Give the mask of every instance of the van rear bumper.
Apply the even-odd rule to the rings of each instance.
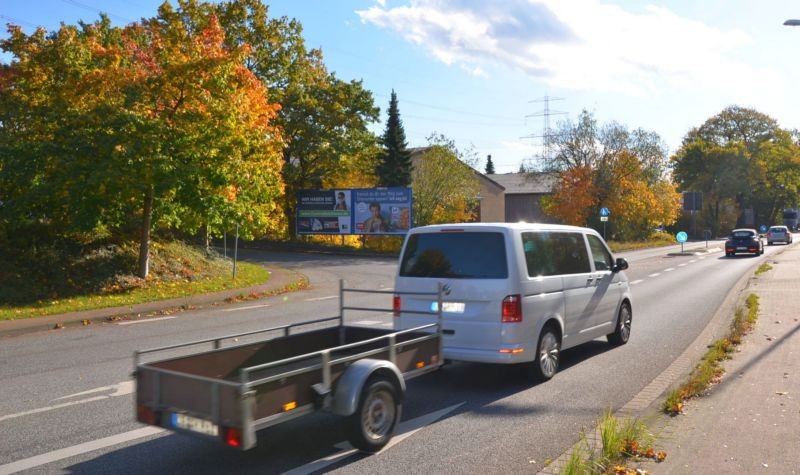
[[[531,347],[522,345],[511,345],[492,350],[484,349],[471,349],[445,346],[443,350],[444,358],[456,361],[460,361],[484,363],[507,364],[526,363],[534,360],[535,356],[535,347]],[[514,353],[515,349],[518,352]]]

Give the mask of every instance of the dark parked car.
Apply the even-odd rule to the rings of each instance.
[[[758,232],[754,229],[743,228],[733,230],[726,241],[725,246],[725,250],[726,256],[732,256],[738,253],[749,253],[759,255],[764,253],[764,244],[762,239]]]

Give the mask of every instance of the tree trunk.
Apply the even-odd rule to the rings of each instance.
[[[138,277],[145,279],[149,273],[149,245],[154,195],[154,191],[152,185],[145,190],[142,224],[142,231],[140,244]]]

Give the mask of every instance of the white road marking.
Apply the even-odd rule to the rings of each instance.
[[[675,268],[668,268],[663,271],[665,272],[670,272],[675,270]]]
[[[687,265],[687,263],[682,263],[677,266],[679,267],[683,267]]]
[[[138,320],[128,321],[117,322],[116,325],[129,325],[142,323],[146,323],[162,321],[177,318],[173,316],[166,316],[168,317],[150,318]]]
[[[258,304],[260,305],[255,305],[240,307],[225,309],[221,310],[224,312],[229,312],[259,308],[269,307],[272,305],[270,304]]]
[[[113,390],[112,394],[91,397],[74,401],[66,402],[43,407],[17,413],[0,416],[0,422],[6,420],[49,411],[71,406],[88,403],[130,394],[134,392],[134,385],[133,381],[125,381],[115,385],[98,388],[54,399],[56,401],[108,390]]]
[[[689,263],[694,263],[698,261],[695,259],[691,260],[690,259]]]
[[[381,323],[380,326],[385,327],[389,327],[389,328],[393,327],[393,323],[391,322],[387,323]]]
[[[376,325],[382,323],[381,321],[369,320],[362,320],[354,322],[355,324],[366,325]]]
[[[644,281],[641,279],[639,279],[631,282],[630,281],[630,285],[635,285],[640,283]]]
[[[7,475],[30,469],[61,460],[108,447],[119,444],[165,432],[165,429],[154,427],[145,427],[139,429],[95,440],[28,458],[9,463],[4,465],[0,465],[0,475]]]
[[[134,382],[130,380],[121,382],[114,385],[101,387],[57,398],[54,401],[85,395],[108,390],[112,390],[115,391],[108,396],[112,397],[132,394],[135,390]]]
[[[648,277],[657,277],[661,275],[661,273],[656,273],[648,275]]]
[[[339,298],[336,296],[324,296],[326,297],[321,297],[304,299],[304,301],[310,302],[315,301],[320,301],[334,299]]]
[[[397,428],[396,434],[392,439],[378,454],[382,453],[397,444],[461,406],[464,402],[447,407],[447,408],[431,413],[400,423]],[[283,473],[283,475],[299,475],[314,472],[322,469],[358,452],[347,442],[343,442],[335,445],[335,447],[340,448],[340,452],[338,452],[305,465]]]
[[[394,291],[394,288],[392,287],[383,287],[379,290],[386,291]]]

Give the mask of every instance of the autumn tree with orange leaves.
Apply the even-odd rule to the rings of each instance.
[[[29,36],[13,25],[0,47],[15,58],[0,69],[0,200],[0,218],[7,228],[21,227],[32,222],[46,223],[63,232],[105,232],[124,235],[136,230],[140,243],[138,276],[147,277],[151,230],[165,228],[193,232],[203,225],[220,226],[233,222],[241,223],[241,233],[250,236],[283,226],[283,215],[279,203],[284,187],[281,176],[282,148],[281,132],[272,125],[280,106],[269,102],[265,85],[245,66],[249,46],[227,47],[222,29],[213,14],[202,28],[194,28],[165,2],[157,16],[122,28],[112,27],[106,17],[92,24],[66,25],[48,35],[41,28]]]
[[[677,220],[680,209],[680,196],[666,175],[667,159],[666,148],[657,134],[639,129],[631,131],[617,123],[611,123],[600,126],[590,113],[584,110],[577,121],[561,123],[554,146],[558,152],[543,164],[546,171],[557,174],[559,178],[553,194],[543,199],[542,206],[546,213],[564,223],[599,228],[599,208],[608,207],[611,213],[609,223],[617,239],[640,239],[648,236],[657,225],[671,225]]]

